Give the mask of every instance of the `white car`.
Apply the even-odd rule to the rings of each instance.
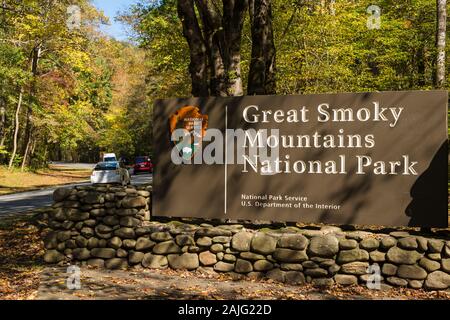
[[[101,162],[96,165],[91,175],[91,180],[90,178],[92,184],[112,184],[116,183],[120,184],[124,186],[130,184],[131,180],[130,175],[127,169],[120,162],[114,161],[116,162]]]
[[[117,160],[116,154],[114,153],[105,153],[103,156],[103,157],[102,161],[105,162],[116,162]]]

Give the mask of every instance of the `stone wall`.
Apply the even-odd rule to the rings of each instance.
[[[55,191],[53,209],[46,214],[48,231],[44,241],[46,252],[44,258],[47,263],[76,263],[114,269],[122,269],[138,266],[146,268],[166,268],[194,270],[201,268],[230,273],[237,277],[266,278],[291,284],[311,283],[317,286],[366,284],[369,276],[367,272],[369,265],[378,266],[381,272],[383,286],[395,286],[444,290],[450,287],[450,242],[447,234],[433,238],[403,231],[395,231],[387,233],[360,231],[344,231],[339,227],[326,226],[315,230],[293,227],[253,229],[239,224],[210,225],[172,221],[165,223],[150,221],[150,199],[151,187],[84,186],[71,189],[59,189]]]

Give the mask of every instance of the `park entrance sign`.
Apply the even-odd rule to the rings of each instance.
[[[234,219],[393,226],[448,227],[447,194],[447,107],[448,95],[446,91],[402,91],[390,92],[276,96],[218,97],[158,100],[154,107],[154,167],[152,216],[193,217],[215,219]]]

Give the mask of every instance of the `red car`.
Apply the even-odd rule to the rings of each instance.
[[[135,159],[135,165],[134,163],[133,173],[136,174],[141,172],[145,172],[152,173],[153,171],[153,165],[150,158],[146,156],[140,156]]]

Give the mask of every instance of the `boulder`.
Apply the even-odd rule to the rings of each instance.
[[[425,257],[424,257],[420,259],[419,264],[422,267],[429,272],[432,272],[438,270],[440,267],[441,266],[439,262],[435,261],[432,260]]]
[[[237,259],[237,262],[236,260],[234,271],[238,273],[248,273],[252,271],[253,271],[253,267],[252,263],[246,260],[241,259]]]
[[[273,253],[273,258],[277,260],[277,261],[289,263],[295,263],[305,261],[309,258],[308,257],[306,253],[306,250],[299,251],[285,248],[277,248]]]
[[[258,260],[262,260],[266,258],[265,257],[264,255],[257,254],[250,252],[241,252],[240,255],[241,258],[248,260],[254,261]]]
[[[112,248],[95,248],[91,250],[91,256],[99,258],[107,259],[114,258],[116,255],[116,250],[115,250]]]
[[[272,280],[279,282],[285,282],[285,276],[286,272],[281,270],[278,268],[270,270],[266,273],[266,277]]]
[[[102,259],[94,258],[87,260],[87,265],[98,268],[104,268],[105,266],[105,261]]]
[[[312,238],[308,249],[311,255],[322,257],[333,257],[339,250],[339,243],[336,237],[332,235],[326,235],[324,236],[320,236]]]
[[[142,259],[142,263],[143,267],[147,268],[154,269],[166,268],[168,265],[168,261],[166,257],[166,256],[161,255],[157,255],[149,253],[146,253]]]
[[[352,239],[339,239],[339,248],[343,250],[349,250],[354,249],[358,247],[358,243],[356,240]]]
[[[270,254],[274,252],[276,248],[277,243],[277,239],[272,236],[266,234],[261,232],[257,232],[254,236],[251,241],[251,250],[254,252],[264,254]]]
[[[90,254],[90,250],[89,250],[85,248],[75,248],[72,252],[73,258],[76,260],[80,261],[89,259],[91,255]]]
[[[171,240],[172,240],[172,237],[169,232],[155,232],[150,235],[150,238],[155,241],[160,242]]]
[[[387,278],[386,281],[390,284],[401,287],[406,287],[408,285],[408,281],[404,279],[392,276]]]
[[[83,203],[90,204],[97,204],[104,203],[104,197],[102,193],[94,192],[88,192],[85,196],[81,198],[81,200]]]
[[[128,267],[128,263],[126,259],[120,258],[113,258],[105,260],[105,267],[108,269],[114,269],[112,270],[121,269],[127,269]]]
[[[124,208],[134,208],[145,207],[147,203],[147,199],[143,197],[139,196],[135,197],[126,197],[121,200],[121,206]]]
[[[256,271],[268,271],[274,268],[274,264],[267,260],[259,260],[255,262],[254,261],[253,268]]]
[[[334,279],[337,284],[345,286],[354,285],[358,284],[358,279],[356,276],[352,275],[336,274],[334,277]]]
[[[448,258],[446,259],[442,259],[441,263],[442,265],[442,270],[448,273],[450,273],[450,259]]]
[[[114,235],[115,235],[123,239],[134,239],[135,237],[135,233],[133,228],[123,227],[114,231]]]
[[[125,216],[120,218],[120,225],[126,227],[135,227],[139,225],[140,222],[141,221],[133,217],[129,216]]]
[[[341,267],[340,272],[345,274],[360,275],[366,274],[369,266],[370,265],[366,262],[362,262],[358,261],[356,262],[352,262],[344,264]]]
[[[188,235],[180,234],[182,235],[177,235],[175,241],[176,239],[176,243],[180,246],[184,246],[188,245],[190,246],[195,245],[195,242],[192,236]]]
[[[130,251],[128,255],[128,262],[133,265],[141,263],[143,259],[145,254],[143,252],[135,251]]]
[[[381,272],[382,270],[382,274],[390,276],[392,276],[396,275],[398,268],[396,265],[388,263],[384,263]]]
[[[113,237],[108,240],[108,246],[115,249],[119,249],[122,245],[122,240],[118,237]]]
[[[442,250],[444,246],[444,241],[436,239],[429,239],[428,242],[428,247],[430,252],[433,253],[441,253]]]
[[[59,202],[65,199],[71,195],[72,190],[68,188],[57,188],[53,193],[53,199],[55,202]]]
[[[181,248],[177,245],[176,244],[173,240],[169,240],[169,241],[160,242],[153,247],[153,253],[158,254],[166,254],[179,253],[181,252]]]
[[[45,254],[44,255],[44,261],[47,263],[54,264],[59,262],[65,259],[65,256],[56,250],[47,250]]]
[[[397,244],[397,239],[393,237],[389,236],[388,237],[384,237],[381,241],[381,243],[380,245],[382,249],[387,250],[393,247]]]
[[[214,270],[220,272],[230,272],[234,270],[234,263],[228,263],[220,261],[214,265]]]
[[[314,278],[326,277],[328,275],[328,271],[322,268],[314,268],[310,269],[306,269],[304,272],[305,275],[310,276]]]
[[[418,251],[406,250],[397,247],[393,247],[387,251],[387,260],[391,262],[393,262],[397,264],[415,264],[423,255],[417,252]]]
[[[418,248],[418,244],[416,238],[414,237],[405,237],[398,240],[398,244],[397,244],[400,248],[410,250],[414,250]]]
[[[231,242],[231,246],[234,250],[241,251],[250,251],[250,245],[253,235],[254,234],[246,231],[240,231],[233,236]]]
[[[306,280],[304,275],[302,272],[294,271],[287,271],[286,273],[285,271],[284,278],[286,283],[292,285],[296,285],[305,284],[306,282]]]
[[[212,239],[209,237],[201,237],[199,238],[198,238],[196,242],[198,246],[204,247],[208,247],[212,245]]]
[[[424,269],[417,265],[400,265],[397,272],[397,276],[401,278],[415,280],[422,280],[426,278],[427,277],[427,273]]]
[[[135,245],[135,249],[138,251],[143,251],[151,249],[156,245],[156,243],[147,238],[143,237],[139,237],[141,238],[138,238]]]
[[[360,249],[354,249],[350,250],[344,250],[339,252],[337,259],[337,263],[342,264],[357,261],[368,261],[369,259],[369,254],[367,251]]]
[[[213,253],[209,251],[204,251],[199,254],[199,259],[200,263],[204,266],[211,266],[216,264],[217,263],[217,259],[216,254]]]
[[[304,236],[300,234],[285,234],[287,235],[282,235],[278,240],[278,244],[277,242],[278,247],[296,250],[303,250],[307,247],[308,243],[308,239]]]
[[[427,289],[434,290],[444,290],[450,287],[450,275],[442,271],[434,271],[428,275],[425,281],[425,286]]]
[[[105,225],[112,226],[119,225],[120,221],[118,217],[114,216],[107,216],[102,219],[102,220]]]
[[[378,249],[380,244],[379,240],[376,240],[378,239],[368,237],[362,240],[359,245],[361,249],[364,249],[368,251],[372,251]]]
[[[184,269],[191,270],[195,269],[199,267],[199,259],[197,254],[191,253],[184,253],[180,255],[176,254],[169,254],[168,257],[169,266],[174,269]]]

